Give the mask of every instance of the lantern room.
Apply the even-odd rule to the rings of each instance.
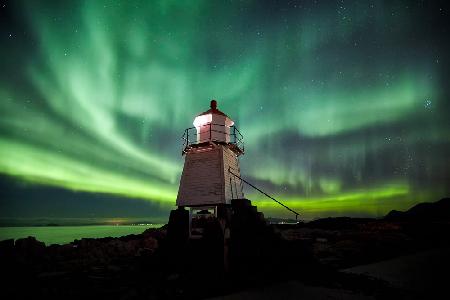
[[[183,152],[183,154],[193,148],[197,148],[213,142],[216,143],[229,145],[232,150],[235,151],[237,155],[243,154],[244,150],[243,137],[239,131],[234,125],[234,121],[230,119],[227,115],[218,109],[216,100],[212,100],[210,103],[210,109],[196,116],[193,123],[194,127],[188,128],[183,136],[185,142]]]
[[[195,126],[197,135],[197,143],[209,141],[223,142],[230,143],[230,127],[234,125],[234,122],[224,113],[217,109],[217,100],[212,100],[210,104],[210,109],[198,115],[194,120],[193,125]]]

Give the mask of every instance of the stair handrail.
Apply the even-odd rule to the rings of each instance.
[[[291,212],[295,214],[296,222],[298,219],[299,213],[290,208],[281,202],[277,200],[268,194],[257,187],[239,176],[231,171],[231,167],[230,166],[228,172],[241,180],[264,195],[277,203],[285,208]]]

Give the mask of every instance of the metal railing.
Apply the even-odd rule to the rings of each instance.
[[[186,129],[182,137],[183,141],[183,151],[192,146],[193,145],[199,144],[211,141],[218,142],[226,142],[235,145],[242,152],[244,152],[244,146],[243,135],[239,131],[234,125],[229,127],[229,133],[226,129],[227,126],[222,124],[209,123],[196,127],[191,127]],[[217,134],[224,135],[225,139],[219,138],[221,139],[217,138]],[[218,126],[221,130],[217,129]]]
[[[258,191],[264,195],[277,203],[285,208],[296,215],[295,216],[296,222],[298,219],[299,213],[295,211],[279,201],[274,198],[263,191],[257,187],[239,176],[231,171],[231,168],[228,169],[229,173],[238,178],[243,182],[247,184]]]

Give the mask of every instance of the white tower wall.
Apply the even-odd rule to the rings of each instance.
[[[226,146],[218,144],[211,144],[210,148],[205,148],[193,149],[186,154],[184,167],[180,182],[176,203],[177,206],[198,206],[224,204],[230,204],[232,198],[243,198],[242,187],[242,182],[237,178],[229,173],[230,168],[236,175],[240,176],[240,171],[238,158],[236,154]]]

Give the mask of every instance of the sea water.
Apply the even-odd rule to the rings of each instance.
[[[97,225],[75,226],[44,226],[22,227],[0,227],[0,240],[24,238],[29,236],[33,236],[38,240],[43,242],[47,245],[54,244],[65,244],[74,241],[75,239],[88,238],[118,237],[131,234],[139,234],[149,228],[159,228],[164,224],[146,224],[144,225]]]

